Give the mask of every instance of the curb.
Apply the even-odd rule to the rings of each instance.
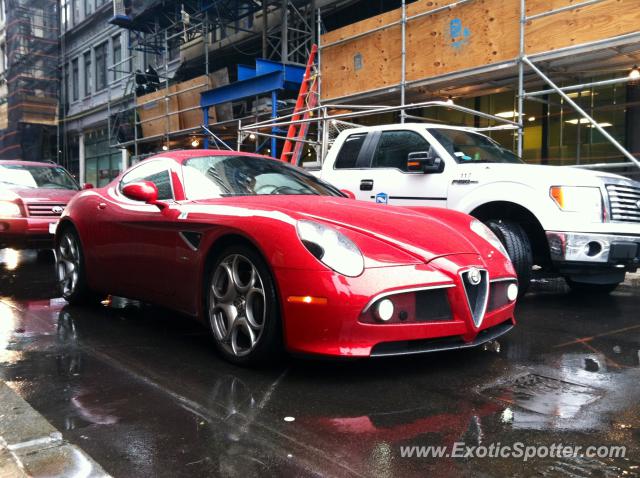
[[[75,476],[79,473],[87,477],[109,477],[102,467],[78,447],[64,440],[62,434],[5,383],[0,381],[0,476],[4,478],[16,478],[46,476],[51,477],[60,477]]]

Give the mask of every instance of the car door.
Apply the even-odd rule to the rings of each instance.
[[[374,142],[377,132],[356,132],[346,137],[338,152],[332,169],[322,171],[322,178],[342,190],[347,191],[352,194],[358,199],[368,199],[369,193],[360,189],[361,180],[367,173],[370,168],[370,156],[372,155],[367,153]]]
[[[154,159],[147,162],[143,162],[123,175],[120,181],[108,189],[105,199],[98,207],[98,227],[101,237],[99,241],[101,268],[104,272],[105,290],[127,297],[164,303],[174,294],[171,277],[176,264],[176,245],[178,238],[175,209],[177,207],[174,183],[176,179],[175,161],[168,159]],[[161,210],[158,206],[137,201],[125,197],[122,192],[123,186],[136,181],[149,181],[155,184],[158,190],[158,199],[168,206]]]
[[[357,197],[378,203],[391,204],[402,206],[423,206],[446,207],[447,199],[448,180],[450,173],[447,169],[446,161],[443,173],[423,173],[411,172],[407,171],[407,161],[409,153],[430,152],[436,155],[436,151],[424,135],[416,131],[407,129],[382,130],[372,138],[372,143],[368,145],[367,154],[370,160],[367,170],[360,178]]]

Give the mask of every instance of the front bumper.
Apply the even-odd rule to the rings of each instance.
[[[474,321],[460,273],[464,269],[474,266],[486,268],[477,254],[462,254],[434,260],[428,264],[367,269],[358,278],[350,278],[328,271],[310,273],[305,271],[285,269],[275,270],[282,300],[282,313],[286,347],[292,353],[345,357],[360,357],[401,355],[476,346],[505,333],[514,325],[514,302],[496,300],[489,296],[487,310],[480,321]],[[381,323],[372,322],[367,316],[371,312],[368,306],[376,297],[406,294],[406,291],[431,289],[435,286],[445,293],[452,313],[447,320],[414,321]],[[493,291],[493,284],[515,282],[513,275],[504,271],[488,270]],[[287,297],[306,296],[327,298],[325,303],[288,302]]]
[[[566,232],[546,231],[552,262],[563,264],[572,263],[576,265],[580,264],[584,266],[596,266],[625,268],[629,270],[635,270],[640,263],[640,236],[630,235]]]
[[[49,218],[39,218],[23,217],[21,218],[0,218],[0,248],[9,247],[19,249],[32,248],[36,249],[49,248],[53,248],[54,235],[50,233],[49,225],[57,222],[59,218],[55,217]]]

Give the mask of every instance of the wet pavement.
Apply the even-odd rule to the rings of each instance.
[[[113,476],[399,476],[640,476],[640,287],[625,285],[608,298],[578,297],[568,294],[560,280],[541,283],[518,304],[517,327],[493,347],[412,357],[349,362],[287,360],[269,368],[254,370],[231,366],[217,357],[204,326],[172,312],[119,300],[97,307],[71,307],[54,295],[53,259],[33,253],[0,250],[0,377],[58,430],[68,442],[80,447]],[[468,447],[553,445],[590,446],[626,445],[626,457],[538,457],[532,458],[402,457],[401,446],[451,446],[460,441]]]

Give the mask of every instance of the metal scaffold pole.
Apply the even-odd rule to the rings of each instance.
[[[524,146],[524,125],[524,85],[524,67],[525,45],[526,8],[526,0],[520,0],[520,18],[519,41],[518,81],[517,114],[518,129],[517,138],[517,155],[522,159]]]

